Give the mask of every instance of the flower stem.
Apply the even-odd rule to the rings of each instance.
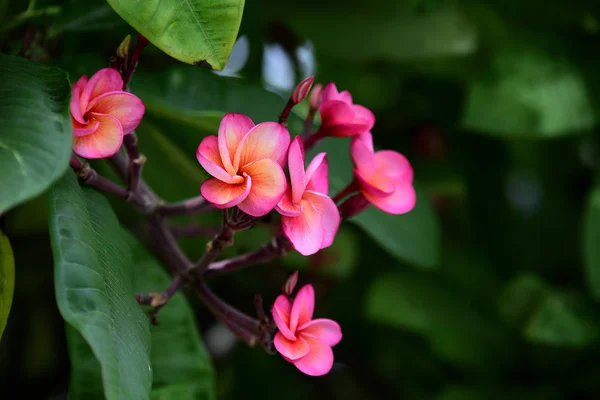
[[[161,212],[166,216],[177,216],[192,215],[215,209],[211,206],[213,205],[208,202],[201,196],[197,196],[180,202],[175,203],[165,204],[161,207]]]
[[[82,181],[88,185],[96,188],[104,192],[114,195],[123,199],[128,199],[128,193],[126,189],[107,179],[101,176],[87,163],[83,163],[73,154],[70,162],[72,167]]]
[[[344,198],[350,194],[354,192],[359,190],[359,185],[355,178],[352,182],[336,195],[335,196],[332,200],[337,204],[339,202]]]
[[[302,135],[301,135],[303,139],[307,139],[309,137],[314,118],[316,114],[317,109],[310,107],[306,118],[304,122],[304,126],[303,130]]]
[[[321,133],[321,131],[318,131],[307,137],[304,143],[305,152],[306,151],[310,150],[317,142],[324,138],[324,137]]]
[[[193,223],[186,225],[170,225],[170,229],[175,237],[186,237],[209,236],[215,236],[220,232],[220,228],[216,227],[207,226],[203,226],[197,223]]]
[[[290,97],[287,103],[279,118],[278,122],[283,125],[287,120],[292,109],[295,105],[295,104]]]

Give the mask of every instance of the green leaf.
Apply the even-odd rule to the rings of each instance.
[[[577,67],[561,56],[533,47],[514,48],[495,52],[491,62],[491,71],[477,78],[469,85],[465,109],[462,119],[462,126],[466,129],[483,133],[511,137],[552,137],[589,130],[595,125],[596,120],[584,79]]]
[[[214,373],[209,355],[200,339],[200,335],[197,328],[194,314],[184,295],[180,292],[171,298],[167,304],[161,310],[159,316],[159,325],[150,327],[152,349],[151,359],[154,376],[152,398],[165,399],[169,398],[214,399]],[[135,267],[134,288],[136,292],[153,292],[164,290],[169,284],[171,280],[168,275],[154,257],[149,254],[139,242],[130,235],[127,235],[127,242],[132,250]],[[185,397],[167,397],[179,394]]]
[[[600,300],[600,208],[600,187],[596,187],[589,195],[584,213],[583,250],[583,257],[585,264],[585,270],[589,289],[596,300]]]
[[[435,268],[439,263],[439,250],[441,233],[438,219],[421,190],[417,188],[417,203],[414,209],[403,215],[393,215],[387,214],[372,206],[356,217],[350,220],[359,226],[387,251],[395,257],[401,260],[423,268]],[[337,138],[328,138],[317,145],[315,149],[311,152],[311,156],[324,151],[328,153],[330,188],[330,195],[333,196],[351,182],[353,168],[350,157],[348,140]]]
[[[13,253],[8,238],[0,230],[0,340],[7,322],[11,307],[14,292],[15,274],[14,266],[15,268]]]
[[[244,0],[146,0],[142,2],[134,0],[107,0],[116,12],[135,29],[146,37],[149,41],[169,55],[183,62],[207,67],[213,69],[222,70],[225,66],[233,47],[240,25],[244,7]]]
[[[68,110],[69,106],[70,88],[66,73],[58,69],[38,65],[24,59],[0,54],[0,74],[2,78],[0,85],[0,124],[2,131],[0,138],[0,214],[14,206],[40,194],[62,175],[68,167],[71,151],[71,124]]]
[[[99,31],[113,29],[127,25],[104,0],[68,0],[63,3],[60,14],[54,26],[50,30],[49,35],[53,36],[61,32],[82,32]]]
[[[48,195],[50,232],[55,263],[55,289],[59,310],[64,319],[84,337],[101,365],[104,392],[107,399],[137,398],[144,399],[149,397],[152,379],[150,364],[150,339],[148,319],[136,303],[132,286],[133,260],[120,226],[106,199],[93,189],[79,187],[75,174],[68,172],[53,186]],[[71,359],[75,369],[79,359]]]

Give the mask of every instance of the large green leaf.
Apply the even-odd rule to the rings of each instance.
[[[0,215],[9,208],[32,198],[41,193],[63,174],[68,166],[71,152],[71,124],[68,110],[69,106],[70,88],[66,73],[58,69],[38,65],[24,59],[0,54],[0,74],[2,78],[0,85],[0,125],[2,131],[0,137],[0,208]]]
[[[92,189],[79,187],[75,174],[68,172],[49,191],[49,222],[55,265],[55,289],[58,306],[63,318],[84,337],[101,365],[104,390],[107,399],[145,399],[149,397],[152,379],[150,364],[150,339],[148,319],[136,303],[132,286],[133,260],[120,226],[109,204],[103,196]]]
[[[11,247],[7,237],[0,230],[0,340],[5,327],[10,311],[13,297],[15,276],[14,263],[14,259]]]
[[[171,56],[181,61],[220,70],[224,68],[234,45],[243,14],[244,0],[146,0],[142,2],[134,0],[107,0],[114,10],[135,29],[146,37],[156,46]]]
[[[584,260],[588,286],[593,296],[600,301],[600,187],[596,187],[590,194],[588,198],[584,218],[583,245],[583,256]]]
[[[440,228],[438,219],[422,191],[417,190],[417,203],[415,208],[407,214],[395,216],[387,214],[372,206],[351,220],[359,226],[387,251],[399,259],[424,268],[435,268],[439,262]],[[334,195],[346,186],[352,179],[352,173],[353,167],[350,160],[349,145],[348,141],[340,138],[328,138],[316,146],[310,155],[325,151],[328,155],[329,164],[330,196]]]

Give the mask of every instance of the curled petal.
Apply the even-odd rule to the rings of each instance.
[[[235,176],[230,175],[224,168],[221,159],[218,147],[218,141],[216,136],[208,136],[202,140],[197,150],[196,155],[198,161],[205,170],[214,177],[224,182],[231,184],[238,184],[243,182],[243,178],[237,175]]]
[[[211,178],[205,181],[201,186],[201,193],[204,198],[218,208],[229,208],[239,204],[248,197],[252,184],[252,180],[250,177],[246,177],[245,182],[237,184],[231,184],[225,183],[215,178]]]
[[[299,290],[295,298],[291,309],[289,326],[292,331],[296,333],[297,327],[304,325],[311,320],[314,312],[315,295],[313,285],[307,284]]]
[[[330,346],[335,346],[342,340],[342,333],[341,328],[337,322],[329,319],[316,319],[308,322],[299,327],[297,331],[301,332],[301,336],[311,336],[325,343]]]
[[[77,154],[85,158],[91,159],[104,158],[114,155],[119,149],[122,143],[123,135],[121,125],[117,119],[109,115],[96,114],[92,113],[91,119],[98,122],[98,127],[94,133],[83,136],[73,136],[73,151]]]
[[[92,120],[85,124],[81,124],[72,117],[73,136],[85,136],[94,133],[98,129],[99,125],[99,120]]]
[[[390,196],[395,190],[395,184],[393,180],[389,178],[382,174],[378,174],[374,175],[368,179],[363,176],[361,170],[354,170],[354,175],[359,183],[360,184],[361,192],[366,193],[373,197],[377,197],[382,198]]]
[[[291,340],[295,340],[296,338],[295,334],[289,328],[290,313],[291,311],[292,305],[288,298],[284,295],[279,295],[274,304],[272,311],[273,318],[279,330],[287,339]]]
[[[301,204],[293,204],[291,196],[291,189],[289,186],[284,193],[281,199],[275,208],[277,212],[284,216],[295,217],[301,215],[302,211]]]
[[[377,163],[373,152],[365,141],[361,139],[362,135],[353,139],[351,145],[351,157],[355,168],[359,170],[362,177],[367,178],[367,179],[376,173]]]
[[[306,256],[314,254],[320,249],[323,242],[324,232],[322,226],[320,213],[316,209],[309,201],[302,200],[302,215],[295,217],[282,216],[282,227],[284,235],[288,238],[294,248],[301,254]]]
[[[101,95],[91,100],[88,107],[90,111],[111,115],[119,120],[123,128],[124,134],[128,134],[137,128],[145,112],[145,107],[141,100],[136,96],[127,92],[118,91],[116,92],[109,92]]]
[[[305,177],[304,154],[304,145],[300,136],[296,136],[289,147],[288,154],[288,167],[290,176],[290,180],[292,197],[292,202],[296,204],[300,202],[306,186]]]
[[[305,356],[297,360],[293,361],[294,365],[302,372],[311,376],[321,376],[327,374],[332,368],[334,360],[333,352],[330,346],[324,342],[315,338],[309,337],[304,338],[308,343],[310,348],[309,353]]]
[[[392,194],[386,197],[379,197],[370,195],[368,192],[363,192],[364,195],[371,204],[385,212],[392,214],[403,214],[408,212],[413,209],[416,203],[416,193],[412,184],[401,184],[397,186]]]
[[[306,170],[306,182],[307,182],[305,190],[309,190],[327,195],[329,190],[328,175],[328,162],[326,153],[320,153],[316,156],[315,156],[309,165]]]
[[[238,167],[243,167],[254,161],[266,158],[272,159],[280,165],[285,166],[287,153],[290,143],[290,135],[288,130],[281,124],[274,122],[265,122],[257,125],[247,133],[238,147],[234,160],[234,166]]]
[[[413,170],[409,162],[406,157],[399,153],[391,150],[382,150],[375,153],[375,158],[377,166],[377,171],[382,173],[398,182],[408,183],[412,183],[413,179]]]
[[[123,82],[121,76],[117,70],[110,68],[105,68],[100,70],[89,79],[82,92],[80,100],[81,108],[84,114],[89,110],[89,103],[94,99],[102,94],[110,92],[119,91],[123,91]]]
[[[322,249],[330,246],[333,242],[340,224],[340,217],[338,208],[332,199],[325,195],[315,192],[307,191],[304,196],[320,214],[321,216],[321,224],[323,231],[323,239],[320,248]]]
[[[72,89],[72,94],[70,104],[70,111],[73,118],[75,120],[81,124],[86,124],[87,122],[84,117],[86,110],[81,108],[81,94],[84,88],[88,81],[88,79],[86,76],[82,76],[75,84]]]
[[[308,343],[304,338],[299,337],[295,340],[290,340],[285,337],[281,332],[277,332],[274,339],[274,343],[275,347],[279,353],[283,355],[287,360],[292,361],[296,360],[308,354],[310,348]]]
[[[234,158],[240,144],[245,135],[254,127],[253,121],[248,117],[242,114],[236,113],[228,113],[222,119],[219,127],[218,136],[218,147],[224,168],[232,175],[235,175],[239,166],[234,164]]]
[[[252,179],[252,186],[247,196],[238,206],[241,210],[250,215],[257,217],[265,215],[271,211],[278,203],[281,199],[286,189],[286,178],[281,166],[271,159],[262,159],[247,165],[240,170]]]

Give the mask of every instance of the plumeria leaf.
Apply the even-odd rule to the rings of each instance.
[[[226,64],[235,42],[243,13],[245,0],[146,0],[142,2],[134,0],[107,0],[116,12],[136,30],[148,38],[150,42],[171,56],[183,62],[222,71]]]
[[[49,225],[55,264],[55,289],[59,311],[63,317],[88,343],[101,366],[104,392],[107,399],[138,398],[148,398],[152,382],[152,372],[150,366],[150,336],[148,319],[136,303],[132,285],[133,259],[120,226],[109,204],[101,194],[89,188],[80,188],[74,173],[68,171],[49,191]],[[75,388],[83,382],[72,381],[74,393],[86,392]],[[70,360],[76,370],[78,361],[90,362],[78,358]]]
[[[68,166],[71,152],[71,124],[68,111],[70,94],[70,88],[66,73],[58,69],[39,65],[25,59],[0,54],[0,74],[2,78],[0,85],[0,124],[2,131],[0,140],[0,214],[14,206],[40,194],[62,175]]]
[[[593,189],[588,198],[584,218],[583,245],[583,253],[588,285],[589,289],[594,297],[600,301],[600,246],[597,245],[600,243],[600,185]]]
[[[8,238],[0,230],[0,340],[6,325],[10,311],[14,292],[15,272],[15,262],[11,247]]]
[[[66,0],[61,9],[61,13],[57,19],[57,24],[50,29],[50,34],[54,35],[60,32],[85,32],[110,30],[122,27],[127,27],[126,23],[120,18],[106,1],[102,0]]]

